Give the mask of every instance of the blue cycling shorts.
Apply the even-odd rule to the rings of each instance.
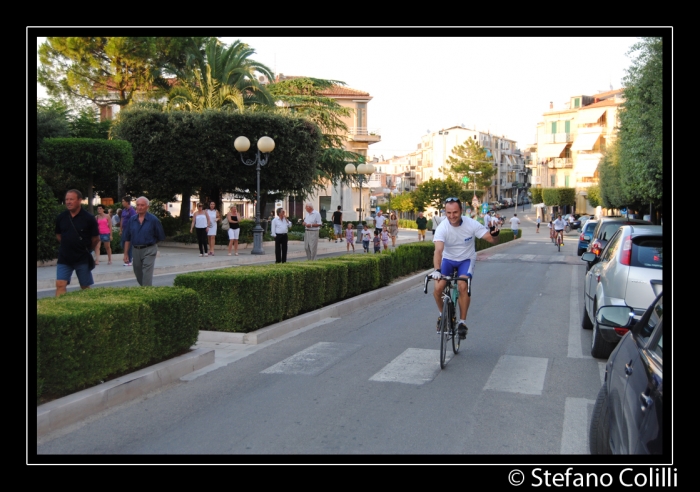
[[[452,275],[453,271],[456,269],[458,273],[458,276],[466,276],[473,277],[473,272],[474,262],[471,261],[471,259],[463,260],[451,260],[443,258],[442,261],[440,270],[442,274],[447,276]]]

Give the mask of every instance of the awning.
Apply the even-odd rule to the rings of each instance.
[[[559,157],[561,153],[567,145],[567,143],[559,143],[555,144],[547,144],[539,146],[537,154],[539,158],[555,158]]]
[[[597,159],[578,159],[576,163],[575,169],[575,173],[580,177],[593,177],[596,170],[598,166],[599,160]]]
[[[592,150],[595,144],[599,137],[601,132],[594,133],[579,133],[576,138],[576,139],[571,148],[571,150],[581,151],[582,150]]]
[[[506,164],[509,164],[507,165],[512,166],[512,162],[510,158],[507,154],[502,154],[504,155]]]
[[[543,203],[538,204],[534,205],[535,208],[544,208],[546,205]]]
[[[596,123],[603,114],[607,110],[607,106],[602,108],[598,108],[579,111],[576,121],[577,124],[585,124]]]

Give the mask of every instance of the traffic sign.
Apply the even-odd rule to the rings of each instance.
[[[467,183],[469,182],[469,178],[467,177],[463,177],[462,180],[463,183]]]

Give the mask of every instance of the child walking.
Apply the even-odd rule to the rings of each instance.
[[[382,230],[381,237],[382,242],[384,249],[384,250],[388,250],[389,236],[387,229],[386,228]]]
[[[363,248],[365,253],[369,253],[369,246],[371,238],[371,232],[366,224],[362,226],[364,227],[361,231]]]
[[[353,232],[353,227],[352,223],[348,223],[345,231],[346,249],[348,252],[352,246],[353,254],[355,249],[354,247]]]
[[[381,240],[375,229],[373,239],[374,253],[379,253],[380,251]]]

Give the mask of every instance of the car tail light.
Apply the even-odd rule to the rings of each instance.
[[[601,245],[600,243],[597,239],[593,241],[591,248],[591,252],[592,252],[597,256],[599,256],[601,252]]]
[[[583,232],[580,234],[579,241],[584,241],[585,239],[584,240],[584,236]]]
[[[632,242],[631,238],[627,238],[624,242],[621,253],[620,262],[623,266],[624,265],[630,266],[631,256]]]
[[[621,327],[614,327],[614,331],[619,335],[622,336],[626,334],[629,330],[629,328]]]

